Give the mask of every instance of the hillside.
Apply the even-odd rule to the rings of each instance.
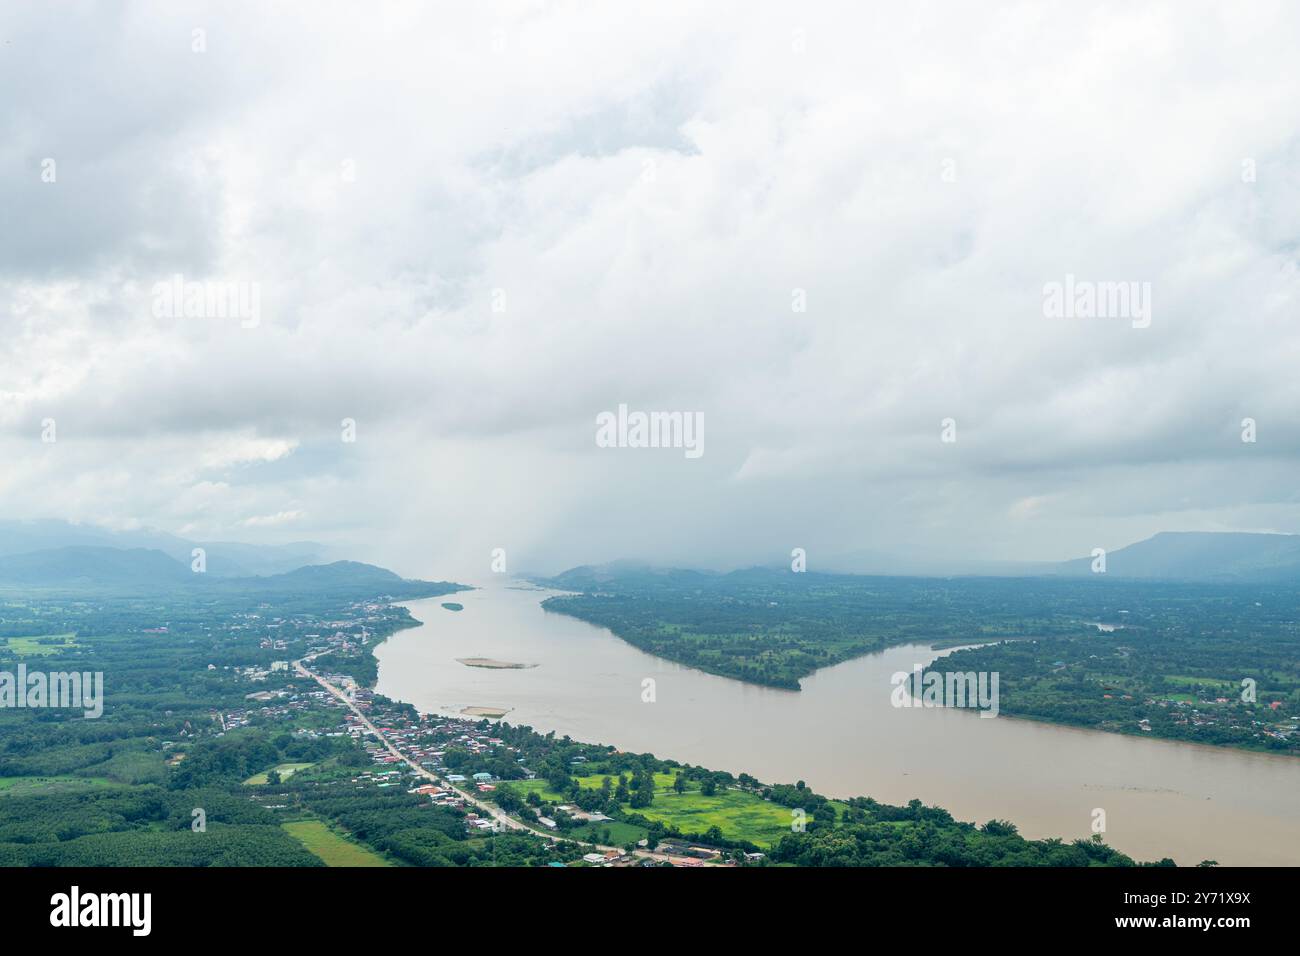
[[[1198,532],[1164,532],[1140,542],[1109,552],[1106,557],[1106,576],[1123,578],[1183,580],[1228,583],[1267,583],[1300,582],[1300,535]],[[1061,563],[1054,572],[1065,575],[1091,575],[1092,557]]]
[[[288,572],[264,576],[224,577],[192,571],[189,562],[183,563],[156,549],[73,546],[0,557],[0,589],[66,592],[89,591],[139,595],[181,592],[224,594],[237,593],[276,595],[329,593],[336,596],[370,597],[383,594],[401,598],[434,596],[465,589],[461,584],[403,579],[391,571],[372,565],[350,561],[300,567]]]
[[[159,586],[174,586],[188,583],[189,569],[160,551],[142,548],[120,549],[107,547],[74,546],[0,557],[0,585],[47,588],[58,587],[137,587],[143,584]]]
[[[194,547],[203,547],[207,558],[207,573],[215,577],[243,577],[284,573],[305,565],[319,563],[325,552],[324,546],[311,542],[298,542],[280,545],[257,545],[234,542],[207,542],[187,539],[151,529],[115,530],[94,525],[43,519],[26,521],[0,520],[0,558],[17,555],[68,548],[97,548],[122,550],[143,549],[157,551],[188,567]]]

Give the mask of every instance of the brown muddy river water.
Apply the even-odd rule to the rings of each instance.
[[[495,584],[454,596],[465,610],[451,613],[435,598],[406,604],[423,626],[398,633],[379,648],[379,692],[428,712],[458,714],[466,707],[510,709],[504,719],[536,729],[778,782],[806,781],[815,791],[832,797],[867,796],[898,805],[914,798],[945,807],[959,819],[982,822],[995,817],[1012,820],[1026,837],[1090,837],[1094,809],[1105,810],[1106,842],[1144,861],[1169,856],[1183,866],[1211,858],[1225,865],[1300,865],[1300,760],[1070,728],[946,709],[894,708],[890,676],[941,657],[924,644],[905,645],[836,665],[804,679],[802,692],[763,688],[700,672],[647,655],[599,627],[540,609],[547,592]],[[458,657],[536,665],[523,668],[467,667]],[[654,680],[654,702],[643,701],[645,679]]]

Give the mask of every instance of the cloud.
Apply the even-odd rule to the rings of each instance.
[[[198,536],[297,534],[338,541],[413,574],[486,568],[491,547],[511,548],[519,568],[634,556],[703,564],[775,559],[795,547],[1054,559],[1169,528],[1265,526],[1300,532],[1290,478],[1300,452],[1297,233],[1300,199],[1295,9],[1263,3],[1244,15],[1211,6],[779,7],[556,8],[520,3],[444,12],[413,4],[267,11],[199,5],[135,14],[92,10],[76,29],[39,7],[5,11],[0,203],[21,226],[0,237],[0,448],[5,512],[152,524]],[[705,414],[710,435],[706,457],[594,447],[594,415],[619,405]],[[1065,277],[1152,284],[1151,328],[1115,319],[1047,319],[1041,290]],[[262,321],[154,317],[150,290],[177,272],[197,281],[258,283]],[[1257,443],[1239,440],[1245,416],[1258,421]],[[58,444],[41,443],[41,422],[58,422]],[[957,442],[939,441],[944,418],[957,420]],[[356,442],[341,440],[342,419],[356,420]],[[194,27],[205,29],[206,53],[192,51]],[[57,159],[57,180],[40,178],[47,157]]]
[[[283,511],[272,515],[252,516],[238,523],[242,526],[251,528],[282,525],[301,521],[307,514],[299,509],[293,511]]]
[[[290,455],[298,445],[298,441],[278,439],[266,439],[226,435],[207,447],[200,458],[203,469],[219,469],[239,464],[258,462],[273,462]]]

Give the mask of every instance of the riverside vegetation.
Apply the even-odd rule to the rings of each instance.
[[[1097,840],[1026,840],[1005,820],[973,825],[917,801],[894,807],[867,798],[828,801],[801,784],[778,785],[534,731],[502,722],[428,716],[364,691],[375,679],[374,645],[412,621],[391,595],[336,580],[332,587],[241,595],[233,588],[122,597],[9,593],[0,608],[0,669],[29,666],[105,673],[105,708],[99,720],[61,709],[0,709],[0,864],[9,865],[577,865],[584,848],[537,833],[485,834],[467,826],[467,808],[437,805],[415,788],[421,782],[357,730],[345,709],[313,683],[282,667],[282,662],[320,652],[313,664],[341,681],[354,678],[373,722],[419,745],[439,772],[489,773],[496,779],[491,799],[538,827],[542,815],[554,821],[559,835],[601,842],[663,844],[678,840],[705,844],[748,865],[1132,865],[1134,861]],[[448,594],[456,585],[405,582],[401,596]],[[608,820],[581,819],[592,808]]]
[[[1113,731],[1300,755],[1300,621],[1295,615],[1300,589],[1293,584],[1201,583],[1083,578],[889,578],[752,569],[728,574],[624,568],[580,568],[538,583],[574,593],[547,598],[544,607],[606,628],[644,651],[709,672],[757,684],[798,690],[799,680],[817,669],[886,647],[918,641],[940,647],[985,644],[949,655],[944,666],[951,670],[1000,673],[1000,710],[1003,714]]]

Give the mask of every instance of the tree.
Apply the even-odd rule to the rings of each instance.
[[[673,786],[676,793],[680,794],[684,792],[686,788],[685,781],[683,776],[680,772],[675,775]]]

